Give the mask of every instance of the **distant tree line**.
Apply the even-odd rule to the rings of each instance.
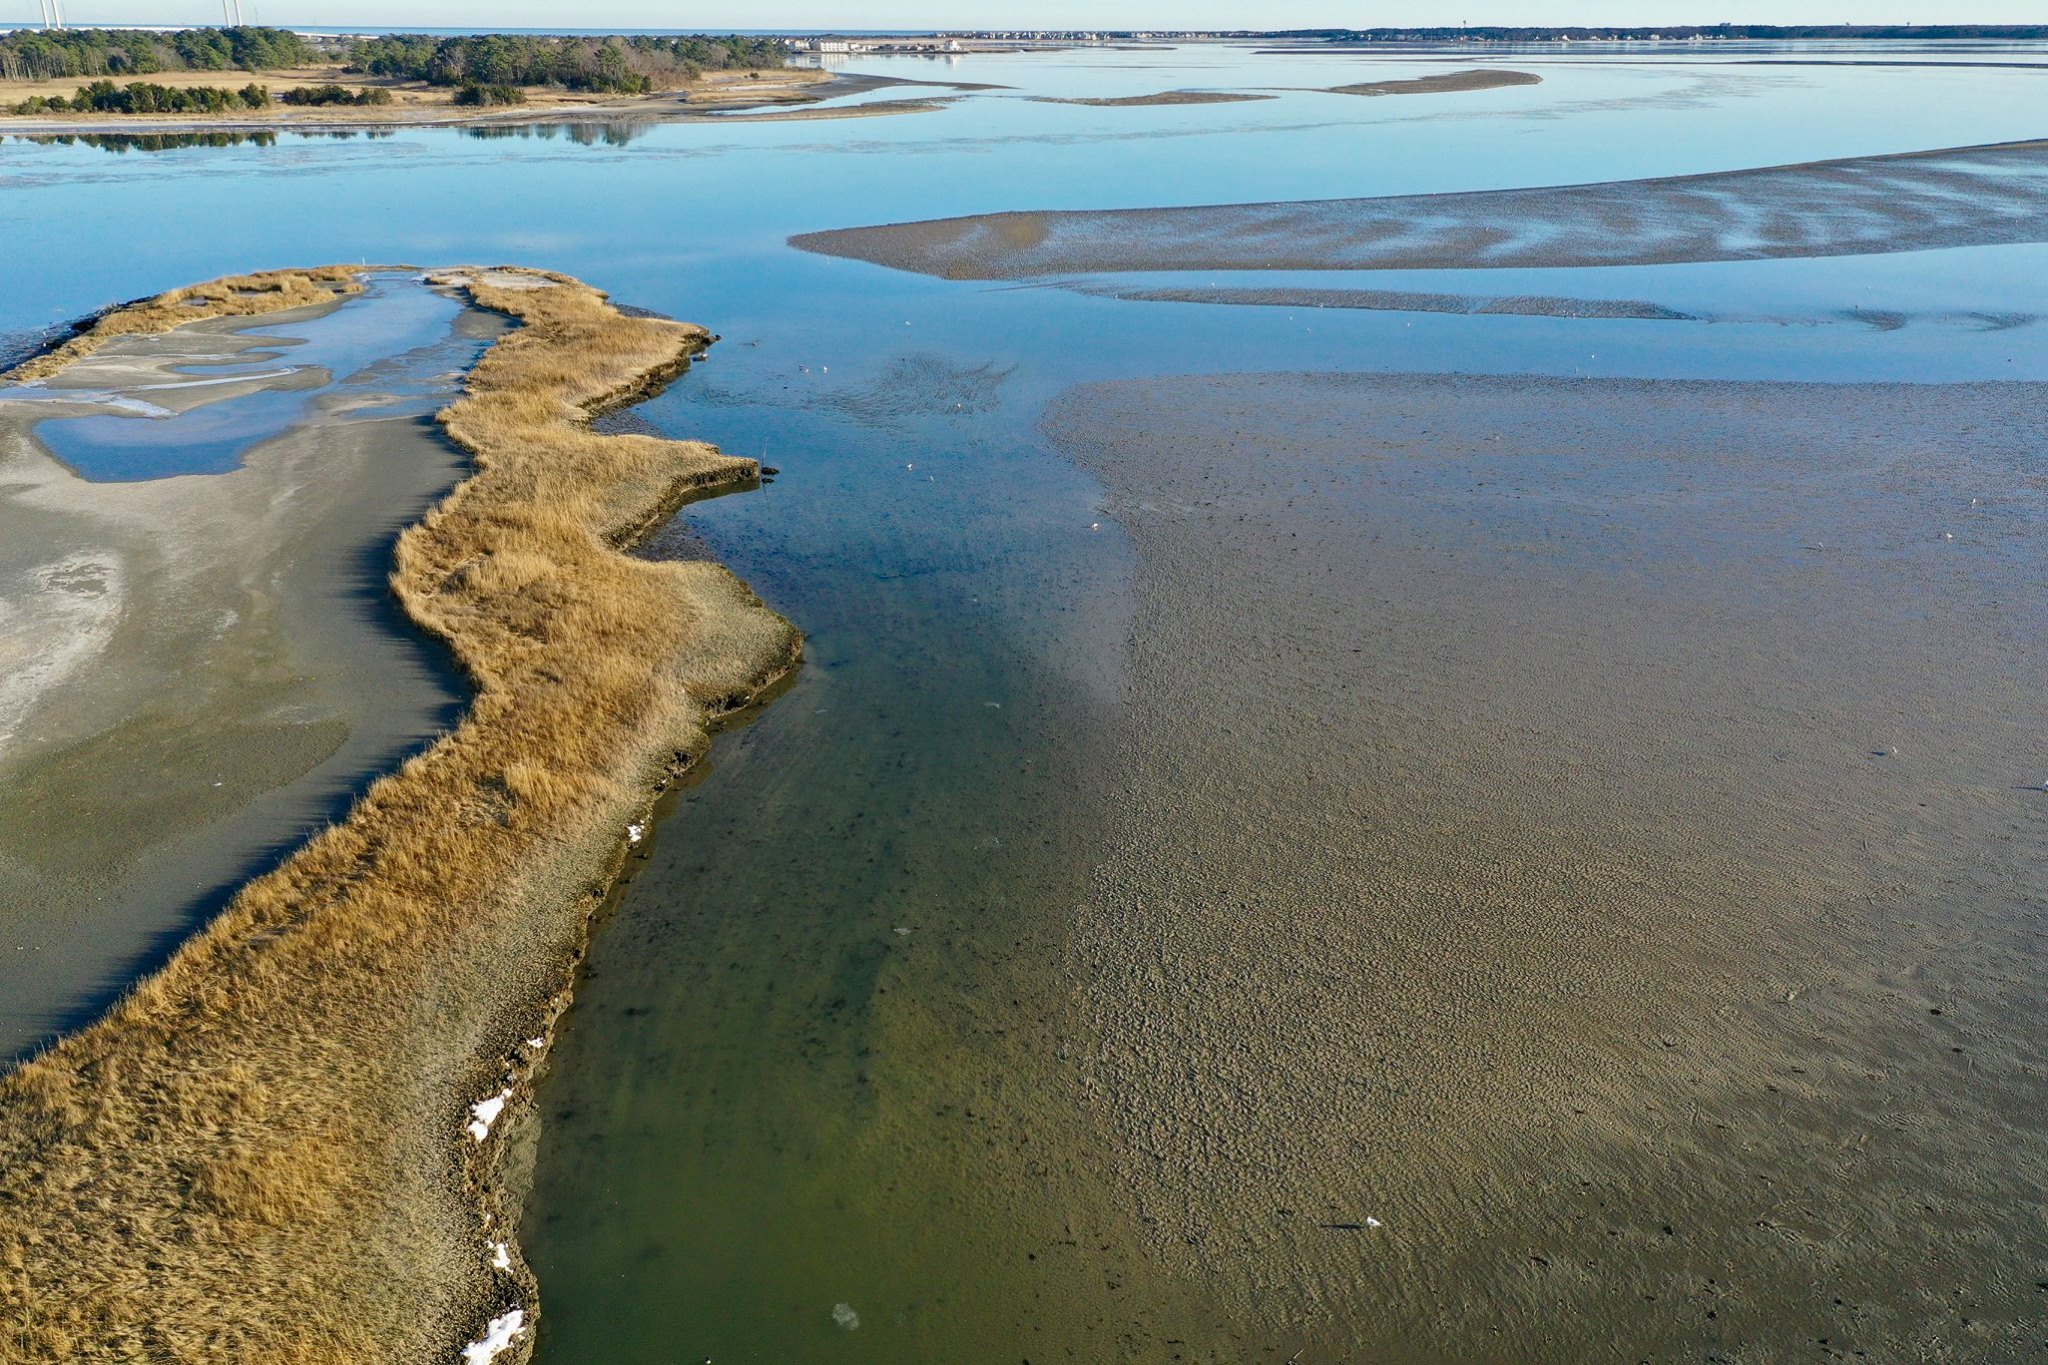
[[[407,79],[460,88],[554,86],[572,90],[611,93],[641,93],[678,88],[688,79],[704,71],[781,67],[786,53],[779,39],[735,36],[721,38],[628,36],[598,38],[501,35],[440,38],[426,35],[393,35],[361,39],[351,45],[347,69],[352,73]]]
[[[308,64],[318,59],[314,50],[300,35],[276,28],[238,27],[159,32],[76,29],[15,30],[0,35],[0,79],[37,80],[131,76],[180,71],[272,70]]]
[[[1604,38],[1639,40],[1657,37],[1682,40],[1690,38],[1771,40],[1872,39],[2048,39],[2048,25],[1811,25],[1717,24],[1713,25],[1645,25],[1588,27],[1450,26],[1415,28],[1331,29],[1278,31],[1260,35],[1269,38],[1318,39],[1339,42],[1442,42],[1464,40],[1511,42],[1583,41]]]
[[[272,103],[268,89],[253,83],[239,90],[216,87],[170,87],[142,81],[119,85],[108,79],[80,88],[72,98],[35,96],[12,107],[14,113],[30,115],[45,113],[105,113],[128,114],[169,113],[223,113],[266,108]]]

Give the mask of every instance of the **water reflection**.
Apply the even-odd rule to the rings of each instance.
[[[643,137],[652,125],[648,121],[604,120],[600,121],[560,121],[514,124],[489,124],[464,127],[461,131],[466,138],[483,141],[501,141],[510,139],[550,141],[563,140],[581,146],[625,147]]]
[[[85,147],[119,155],[133,152],[154,153],[200,148],[276,147],[282,135],[309,141],[381,140],[396,136],[396,128],[307,128],[283,131],[268,129],[117,133],[42,133],[13,135],[17,142],[56,147]]]

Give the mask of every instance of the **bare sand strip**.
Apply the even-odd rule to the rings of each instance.
[[[1196,303],[1218,305],[1466,314],[1673,321],[1700,320],[1694,315],[1642,300],[1615,300],[1536,295],[1478,296],[1407,291],[1310,288],[1124,286],[1106,283],[1076,283],[1063,286],[1073,292],[1128,301]]]
[[[1029,97],[1030,102],[1105,108],[1161,107],[1170,106],[1221,104],[1270,100],[1279,97],[1269,94],[1210,91],[1178,90],[1139,96],[1100,98],[1069,98],[1046,96]]]
[[[1844,255],[2048,241],[2048,142],[2033,141],[1678,177],[1530,189],[1395,197],[1147,209],[1012,212],[813,233],[790,239],[799,248],[954,279],[1005,279],[1121,271],[1370,269],[1599,266]]]
[[[1326,93],[1373,97],[1386,96],[1469,92],[1541,84],[1542,77],[1525,71],[1481,68],[1414,78],[1354,83],[1330,88]]]
[[[934,112],[944,108],[959,96],[872,101],[864,104],[827,107],[804,107],[753,112],[686,114],[671,121],[701,123],[758,123],[850,119]]]
[[[586,923],[659,787],[706,749],[710,724],[796,666],[801,637],[716,564],[642,562],[617,551],[692,495],[753,480],[758,466],[699,444],[592,432],[588,418],[658,388],[705,344],[701,328],[618,314],[599,293],[563,275],[474,269],[437,278],[524,324],[489,350],[441,421],[476,472],[400,542],[392,587],[416,623],[446,641],[477,688],[468,716],[452,735],[374,786],[349,818],[243,892],[226,912],[105,1018],[0,1081],[0,1360],[276,1362],[447,1361],[469,1340],[529,1349],[535,1289],[513,1242],[517,1200],[496,1171],[506,1106],[516,1105],[564,998]]]

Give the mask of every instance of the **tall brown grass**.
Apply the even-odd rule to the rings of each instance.
[[[475,459],[475,473],[400,542],[392,587],[419,625],[446,640],[474,682],[476,696],[458,730],[374,785],[350,816],[241,893],[229,909],[101,1021],[0,1079],[0,1361],[445,1362],[498,1311],[536,1305],[526,1269],[492,1270],[486,1238],[507,1239],[517,1207],[492,1165],[504,1122],[480,1145],[461,1131],[469,1101],[526,1083],[532,1052],[523,1044],[560,1006],[587,917],[617,868],[625,824],[641,815],[664,776],[705,750],[711,720],[796,664],[800,637],[719,566],[635,561],[617,547],[696,490],[751,480],[756,466],[701,444],[592,433],[587,418],[671,376],[705,341],[701,329],[618,314],[599,293],[563,275],[466,272],[442,277],[522,324],[486,353],[441,423]]]
[[[329,266],[305,270],[285,270],[225,278],[179,289],[105,312],[80,334],[14,368],[4,378],[22,383],[48,378],[118,337],[161,333],[184,323],[207,318],[253,316],[324,303],[363,291],[360,267]]]

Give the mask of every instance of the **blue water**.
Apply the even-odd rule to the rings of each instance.
[[[266,319],[226,329],[230,334],[262,343],[227,360],[184,366],[181,371],[225,386],[236,380],[289,376],[295,381],[290,388],[267,388],[197,405],[169,416],[143,416],[130,411],[47,420],[32,428],[37,440],[83,478],[100,482],[146,480],[176,475],[225,473],[239,467],[253,448],[300,425],[319,403],[352,398],[358,415],[406,415],[430,410],[446,397],[449,377],[468,370],[486,343],[451,330],[463,306],[451,297],[379,275],[367,293],[312,319]],[[128,396],[170,402],[204,390],[196,387],[153,391],[145,385]],[[15,396],[39,400],[71,397],[62,389]]]

